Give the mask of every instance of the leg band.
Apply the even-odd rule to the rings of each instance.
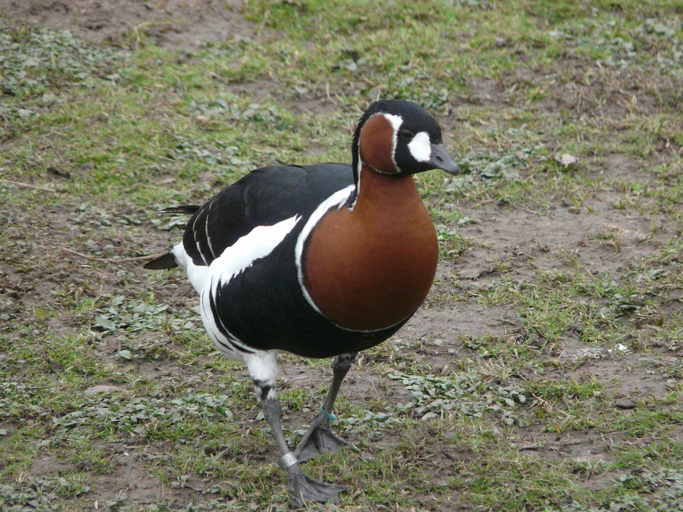
[[[333,422],[337,420],[337,418],[335,414],[327,411],[325,408],[321,407],[321,411],[324,416],[326,416],[327,420],[331,422]]]

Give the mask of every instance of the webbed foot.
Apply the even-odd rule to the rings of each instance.
[[[299,461],[304,461],[326,453],[331,453],[335,452],[339,449],[349,445],[349,443],[340,437],[331,430],[329,424],[329,413],[323,410],[313,422],[304,436],[297,446],[295,454]]]
[[[304,474],[297,463],[288,469],[288,490],[290,494],[291,505],[296,508],[304,507],[307,503],[316,502],[321,503],[337,501],[339,493],[345,490],[345,487],[332,484],[328,484],[311,478]]]

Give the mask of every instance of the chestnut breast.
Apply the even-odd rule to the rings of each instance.
[[[412,177],[387,177],[362,168],[359,197],[353,209],[345,208],[328,212],[311,233],[304,257],[304,282],[309,294],[316,305],[325,316],[341,327],[356,330],[375,330],[393,325],[410,317],[425,299],[434,278],[438,256],[436,234],[430,217],[421,200]]]

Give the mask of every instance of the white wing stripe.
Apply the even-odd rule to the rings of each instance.
[[[213,283],[212,288],[216,288],[220,284],[225,284],[252,265],[257,260],[268,256],[284,239],[294,228],[301,218],[301,216],[296,215],[269,226],[258,226],[254,228],[247,234],[241,237],[232,245],[226,248],[220,256],[214,260],[209,267],[210,274],[217,278]]]
[[[208,264],[208,263],[203,253],[202,253],[200,245],[196,227],[196,223],[199,216],[198,213],[194,218],[192,225],[192,231],[195,242],[195,245],[204,265]]]
[[[208,229],[209,217],[211,210],[213,206],[213,199],[209,204],[207,209],[208,209],[205,219],[204,231],[207,242],[212,259],[213,260],[216,256],[212,246],[211,238],[210,238]]]

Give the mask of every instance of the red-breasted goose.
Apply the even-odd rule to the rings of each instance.
[[[387,100],[373,103],[362,116],[352,139],[352,165],[331,163],[306,166],[286,165],[259,168],[220,192],[201,207],[187,206],[170,209],[191,214],[183,239],[169,253],[146,264],[149,269],[183,267],[200,298],[201,315],[207,333],[224,355],[244,360],[281,453],[280,464],[288,473],[288,486],[294,505],[334,500],[342,487],[314,480],[304,474],[298,463],[317,454],[333,451],[347,443],[330,430],[334,400],[357,352],[378,344],[392,335],[412,316],[424,300],[433,281],[438,253],[436,234],[430,217],[422,202],[412,174],[438,168],[454,174],[459,170],[444,148],[440,127],[432,116],[411,101]],[[323,408],[294,452],[288,448],[281,428],[281,408],[276,394],[277,354],[281,350],[312,358],[334,357],[332,382]]]

